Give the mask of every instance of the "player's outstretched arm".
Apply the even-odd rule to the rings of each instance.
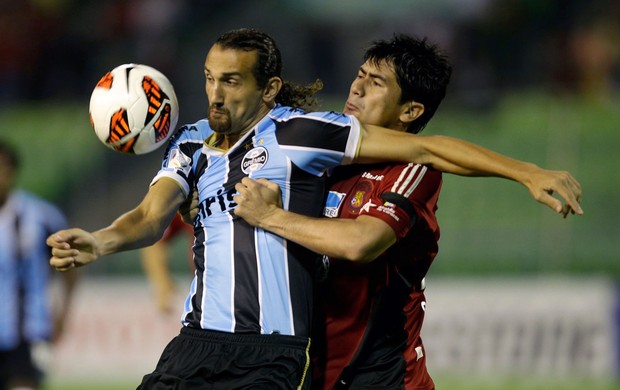
[[[134,209],[122,215],[107,227],[92,233],[77,228],[62,230],[49,236],[46,242],[51,248],[52,256],[50,260],[50,265],[60,271],[64,271],[92,263],[100,257],[121,251],[135,249],[151,245],[160,239],[165,229],[169,224],[181,203],[186,199],[182,191],[173,181],[163,178],[151,186],[143,201]]]
[[[581,188],[579,183],[569,172],[546,170],[533,164],[510,158],[475,144],[454,138],[443,136],[418,136],[402,132],[394,131],[371,125],[364,125],[362,141],[356,162],[391,161],[405,161],[428,165],[445,172],[465,176],[492,176],[514,180],[526,186],[535,200],[551,208],[565,217],[569,213],[584,214],[579,203],[581,199]],[[559,195],[561,199],[554,198],[553,194]]]
[[[275,183],[264,179],[253,180],[245,177],[241,182],[236,185],[237,194],[233,199],[239,205],[234,209],[235,214],[243,218],[250,224],[264,229],[303,246],[317,253],[337,258],[363,262],[372,261],[396,242],[396,235],[393,229],[386,223],[378,218],[363,215],[355,219],[325,218],[314,218],[287,211],[281,208],[281,198],[279,186]],[[356,237],[355,241],[350,239]]]

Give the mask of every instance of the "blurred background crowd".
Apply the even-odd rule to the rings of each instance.
[[[126,62],[142,62],[160,69],[174,81],[180,93],[186,117],[199,117],[204,111],[201,64],[212,40],[226,30],[241,26],[256,26],[276,36],[284,56],[286,76],[296,81],[311,81],[318,77],[325,81],[325,94],[343,96],[365,45],[372,39],[385,37],[396,31],[427,36],[448,52],[456,68],[450,101],[458,100],[472,108],[485,109],[493,105],[499,95],[511,89],[540,88],[554,94],[571,93],[606,99],[618,87],[620,3],[612,0],[338,0],[269,0],[258,2],[246,0],[114,0],[108,1],[78,0],[3,0],[0,16],[0,84],[0,104],[7,105],[22,101],[53,99],[86,100],[95,81],[107,69]]]
[[[583,183],[586,217],[563,224],[547,211],[530,203],[520,188],[499,181],[480,181],[449,177],[445,185],[456,189],[443,191],[438,215],[445,232],[441,252],[457,263],[438,262],[439,272],[575,270],[601,273],[620,271],[611,248],[620,230],[609,217],[620,212],[619,197],[609,184],[619,182],[614,144],[618,139],[616,110],[620,73],[620,2],[609,0],[269,0],[258,2],[246,0],[2,0],[0,15],[0,117],[6,125],[1,131],[17,139],[26,156],[22,184],[68,208],[72,223],[94,229],[108,223],[111,216],[135,206],[158,167],[161,151],[136,158],[118,155],[97,144],[86,113],[91,89],[103,74],[121,63],[145,63],[162,71],[173,82],[180,104],[180,124],[193,123],[205,115],[207,102],[204,91],[203,59],[213,40],[228,29],[256,26],[275,37],[283,54],[285,79],[304,84],[319,78],[326,84],[320,95],[321,109],[341,109],[365,47],[374,39],[387,38],[397,31],[427,37],[442,47],[452,60],[455,69],[446,100],[425,134],[444,134],[464,138],[520,159],[531,161],[547,168],[568,170]],[[67,206],[82,203],[88,214]],[[491,236],[493,245],[481,247]],[[43,166],[35,161],[45,157]]]

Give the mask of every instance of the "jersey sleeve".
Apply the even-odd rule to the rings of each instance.
[[[388,173],[385,180],[379,190],[375,192],[369,206],[362,209],[360,215],[369,215],[380,219],[387,223],[394,231],[399,239],[404,238],[416,223],[424,223],[428,220],[433,219],[436,203],[441,185],[441,172],[422,165],[412,164],[394,166]]]
[[[181,127],[171,139],[164,155],[161,168],[152,181],[151,185],[164,177],[174,180],[182,190],[186,196],[190,193],[191,189],[195,184],[195,167],[204,141],[210,134],[206,119],[193,125]]]
[[[350,164],[356,156],[361,141],[360,122],[353,116],[332,112],[316,112],[291,117],[285,122],[277,124],[277,138],[280,145],[294,164],[306,171],[318,176],[322,175],[326,170],[336,166]]]

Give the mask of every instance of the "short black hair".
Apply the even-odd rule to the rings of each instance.
[[[408,101],[415,101],[424,105],[425,109],[423,114],[409,125],[408,132],[420,133],[432,117],[445,96],[452,72],[452,68],[447,57],[439,50],[438,46],[428,42],[426,38],[421,39],[413,36],[402,34],[394,34],[391,40],[380,40],[374,41],[364,54],[364,62],[368,61],[378,66],[383,62],[393,66],[397,81],[401,89],[401,104]]]

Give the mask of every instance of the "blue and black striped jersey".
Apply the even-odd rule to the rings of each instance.
[[[284,208],[305,215],[320,216],[324,203],[326,170],[336,166],[350,163],[355,156],[360,142],[360,125],[354,117],[333,112],[309,113],[287,107],[277,106],[226,152],[209,147],[204,141],[213,133],[207,119],[181,128],[171,140],[160,170],[153,182],[163,177],[173,178],[188,194],[192,188],[197,188],[199,195],[199,213],[194,226],[195,241],[194,246],[195,275],[186,302],[182,321],[185,326],[236,333],[270,334],[275,333],[308,337],[310,331],[312,300],[312,276],[316,255],[302,247],[263,230],[252,227],[234,214],[234,185],[247,175],[253,179],[266,178],[279,184],[282,191]]]
[[[13,349],[22,341],[33,343],[51,339],[53,322],[49,297],[50,279],[50,269],[49,264],[50,250],[46,243],[46,238],[53,232],[67,227],[67,222],[64,215],[58,207],[31,193],[15,189],[0,210],[0,351]]]

